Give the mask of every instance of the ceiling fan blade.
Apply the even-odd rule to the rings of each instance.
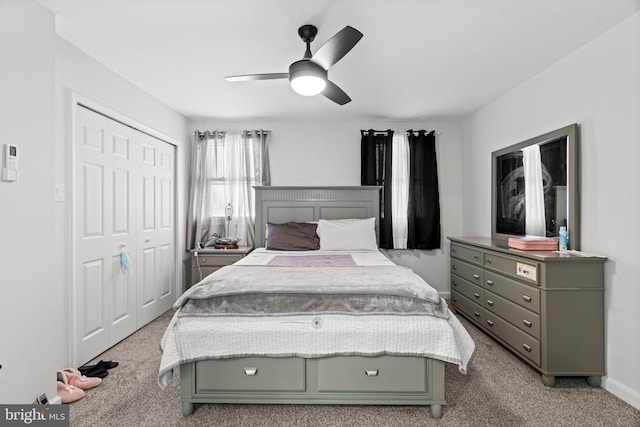
[[[331,81],[327,81],[326,86],[322,93],[326,97],[336,103],[340,105],[344,105],[350,102],[351,98],[341,89]]]
[[[359,41],[363,37],[362,33],[350,26],[346,26],[332,37],[320,47],[312,57],[311,60],[321,66],[326,70],[337,62],[349,52]]]
[[[232,82],[239,81],[251,81],[260,80],[283,79],[289,79],[289,73],[267,73],[265,74],[252,74],[246,75],[226,76],[225,79]]]

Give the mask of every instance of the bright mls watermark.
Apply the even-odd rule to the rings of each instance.
[[[0,426],[24,426],[69,427],[69,409],[68,405],[37,405],[0,405]]]

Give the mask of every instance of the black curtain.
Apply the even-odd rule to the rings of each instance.
[[[380,197],[379,248],[393,249],[392,227],[391,198],[391,187],[392,143],[393,131],[389,130],[385,131],[361,130],[361,185],[377,185],[382,186]]]
[[[417,131],[410,130],[408,139],[410,156],[410,174],[408,220],[408,238],[407,247],[413,249],[436,249],[441,247],[441,233],[439,196],[435,142],[435,132]]]

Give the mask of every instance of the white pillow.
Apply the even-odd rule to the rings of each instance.
[[[375,218],[369,218],[365,219],[327,220],[320,219],[318,222],[317,233],[320,238],[320,250],[378,250],[375,229]]]

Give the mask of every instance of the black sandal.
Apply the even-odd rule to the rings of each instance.
[[[87,377],[95,377],[104,378],[108,375],[108,371],[105,369],[99,366],[95,365],[88,365],[86,366],[81,367],[77,370],[79,370],[81,374]]]

